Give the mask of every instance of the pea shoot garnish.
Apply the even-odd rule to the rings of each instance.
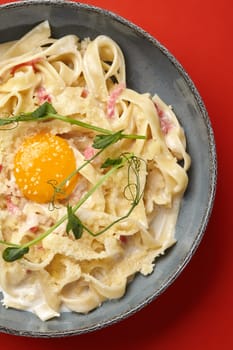
[[[67,221],[66,228],[66,232],[68,235],[72,232],[74,239],[80,239],[85,231],[92,236],[97,236],[104,233],[115,224],[129,217],[129,216],[140,201],[142,197],[144,189],[141,188],[140,175],[141,166],[143,161],[132,153],[124,153],[116,158],[108,158],[102,163],[101,168],[107,170],[96,183],[74,206],[67,204],[67,214],[62,217],[52,226],[34,239],[23,244],[16,244],[2,240],[0,240],[0,243],[7,246],[2,254],[4,261],[11,262],[20,259],[29,252],[29,248],[39,243],[50,234],[56,230],[61,224]],[[110,177],[119,169],[124,166],[128,167],[127,183],[123,191],[125,197],[130,203],[130,207],[124,216],[118,218],[102,229],[97,232],[92,232],[87,225],[82,222],[76,213],[78,210],[98,188],[102,186],[106,180]],[[56,119],[91,130],[98,133],[93,140],[92,147],[98,150],[90,159],[86,160],[73,172],[64,180],[59,185],[51,179],[50,183],[54,189],[54,195],[50,203],[52,208],[55,208],[56,197],[58,193],[62,192],[65,185],[72,177],[96,158],[107,148],[123,139],[145,139],[146,137],[142,135],[128,134],[124,134],[123,130],[115,132],[95,126],[67,116],[59,115],[50,103],[46,102],[31,113],[20,113],[19,115],[6,118],[0,118],[0,126],[14,126],[21,122],[42,121]]]
[[[143,160],[137,157],[133,154],[126,153],[115,159],[107,159],[102,165],[103,168],[110,168],[89,191],[79,200],[77,204],[72,207],[67,204],[67,214],[61,218],[51,227],[46,231],[27,243],[20,245],[15,244],[4,241],[0,241],[0,243],[8,246],[3,252],[3,257],[5,261],[12,262],[23,257],[29,250],[29,248],[37,244],[58,228],[63,222],[67,221],[66,230],[67,234],[69,234],[71,230],[76,240],[77,239],[81,239],[84,230],[93,236],[97,236],[105,232],[116,223],[125,219],[128,217],[141,200],[144,188],[141,188],[140,179],[140,168]],[[81,221],[75,213],[100,186],[120,168],[124,166],[128,166],[128,172],[127,183],[124,189],[125,198],[131,202],[131,205],[127,213],[123,216],[117,219],[100,231],[95,233],[93,232],[85,225]],[[127,191],[129,195],[125,196]]]
[[[98,132],[101,134],[97,136],[95,143],[97,149],[103,148],[103,143],[107,144],[108,143],[110,144],[116,142],[121,139],[125,138],[130,139],[145,139],[144,135],[129,134],[125,134],[121,131],[116,132],[116,133],[106,129],[87,123],[81,121],[70,117],[58,114],[50,102],[45,102],[40,106],[33,112],[21,113],[19,115],[13,116],[6,118],[0,118],[0,127],[2,126],[13,125],[14,128],[16,124],[22,122],[41,121],[45,121],[53,119],[61,120],[70,124],[79,126],[83,128]]]

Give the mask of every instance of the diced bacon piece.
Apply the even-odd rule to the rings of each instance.
[[[87,97],[89,92],[88,91],[85,87],[82,91],[81,96],[82,98],[86,98]]]
[[[107,104],[107,116],[110,118],[114,117],[115,111],[116,102],[118,98],[121,94],[125,88],[125,84],[123,83],[119,83],[112,91],[109,97]]]
[[[159,117],[162,118],[164,113],[162,109],[158,106],[159,105],[154,102],[154,105],[157,111]]]
[[[2,164],[0,164],[0,174],[3,168]]]
[[[38,232],[39,228],[38,226],[34,226],[29,229],[30,231],[30,232],[34,233]]]
[[[167,134],[172,127],[172,125],[170,121],[165,117],[161,118],[160,119],[160,123],[162,131],[165,134]]]
[[[38,58],[31,60],[15,65],[11,70],[10,72],[13,76],[15,72],[20,68],[26,66],[31,66],[33,68],[34,72],[37,72],[38,70],[36,66],[36,64],[40,62],[43,59],[41,58]]]
[[[21,213],[20,209],[13,203],[10,196],[7,196],[6,199],[7,208],[8,212],[14,215],[20,215]]]
[[[173,126],[167,115],[165,111],[163,111],[155,102],[154,104],[156,109],[159,117],[161,129],[163,133],[164,134],[166,135],[172,127]]]
[[[38,99],[39,103],[40,104],[44,104],[42,103],[47,102],[51,103],[52,101],[51,95],[47,92],[45,88],[41,86],[42,87],[39,87],[36,91],[36,95]]]
[[[96,153],[96,148],[95,150],[92,146],[88,146],[84,151],[83,153],[86,160],[88,160],[92,158]]]
[[[122,243],[126,243],[127,241],[127,236],[124,235],[120,235],[120,240]]]

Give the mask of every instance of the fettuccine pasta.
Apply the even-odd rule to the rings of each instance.
[[[4,241],[19,245],[31,241],[57,223],[67,213],[67,204],[74,207],[102,177],[107,171],[100,167],[104,160],[124,154],[133,154],[143,161],[140,170],[139,184],[144,193],[128,217],[117,222],[102,234],[94,236],[84,230],[79,240],[66,232],[66,222],[64,221],[20,259],[9,262],[0,257],[0,287],[3,295],[2,302],[4,306],[34,312],[42,321],[58,316],[63,311],[86,313],[100,306],[104,301],[119,298],[125,294],[127,286],[137,273],[148,275],[152,273],[156,258],[175,243],[175,227],[182,197],[188,183],[187,171],[190,165],[190,158],[187,152],[184,132],[172,109],[156,95],[152,96],[148,93],[141,94],[127,87],[124,56],[117,43],[105,35],[101,35],[92,40],[86,38],[82,41],[75,35],[67,35],[58,39],[51,38],[49,22],[45,21],[37,26],[17,41],[0,45],[0,118],[6,118],[34,111],[45,102],[51,104],[58,114],[114,132],[123,130],[124,134],[145,135],[145,139],[124,138],[108,147],[73,176],[53,208],[48,205],[54,189],[49,181],[39,182],[48,175],[50,180],[61,180],[98,152],[92,145],[97,132],[57,119],[37,120],[16,123],[12,128],[0,127],[0,227],[1,253],[6,248]],[[104,181],[74,213],[93,232],[97,232],[125,215],[129,210],[131,204],[127,197],[127,191],[134,191],[127,185],[128,167],[122,166]]]

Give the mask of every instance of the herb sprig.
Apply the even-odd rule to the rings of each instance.
[[[46,121],[51,119],[55,119],[59,120],[88,129],[94,131],[98,132],[101,134],[96,136],[98,137],[95,142],[96,148],[102,148],[103,142],[108,143],[113,138],[119,140],[124,138],[131,139],[143,139],[147,138],[143,135],[129,134],[123,134],[123,130],[116,133],[107,129],[103,128],[66,116],[58,114],[52,104],[46,101],[40,106],[35,110],[33,112],[21,113],[19,115],[13,116],[6,118],[0,118],[0,126],[14,125],[20,122],[41,121]]]
[[[88,192],[79,200],[77,204],[72,207],[68,204],[67,209],[67,214],[61,218],[52,226],[46,231],[39,235],[34,239],[24,244],[20,245],[0,240],[0,243],[8,246],[3,252],[2,256],[5,261],[10,262],[20,259],[29,252],[29,248],[37,244],[58,228],[61,224],[67,220],[66,231],[68,235],[71,230],[76,240],[80,239],[85,229],[90,235],[97,236],[103,233],[118,222],[127,218],[138,204],[143,194],[143,190],[140,185],[140,167],[142,160],[131,153],[126,153],[115,159],[108,158],[102,165],[103,168],[111,167]],[[97,233],[92,232],[88,227],[84,225],[75,213],[102,184],[120,168],[128,164],[128,182],[124,190],[124,194],[128,189],[130,194],[131,207],[125,215],[119,218]],[[132,175],[137,180],[132,183]]]
[[[0,244],[7,245],[2,255],[5,261],[10,262],[20,259],[29,252],[29,248],[38,243],[58,228],[61,224],[67,220],[66,231],[68,235],[71,230],[76,240],[81,238],[84,230],[93,236],[97,236],[103,233],[118,222],[127,218],[138,204],[143,194],[143,190],[140,186],[140,178],[139,174],[140,170],[141,159],[132,154],[126,153],[117,158],[109,158],[102,164],[102,168],[110,168],[95,185],[80,199],[76,205],[72,207],[68,204],[67,207],[67,214],[61,218],[51,227],[46,231],[39,235],[34,239],[22,245],[0,240]],[[128,182],[124,190],[125,198],[131,201],[131,207],[125,215],[117,219],[100,231],[96,233],[93,232],[85,225],[81,221],[75,213],[81,206],[114,172],[126,164],[128,164]],[[59,115],[51,103],[46,102],[32,112],[18,114],[19,115],[6,118],[0,118],[0,127],[15,125],[20,122],[40,121],[44,121],[52,119],[56,119],[100,133],[95,136],[93,142],[93,148],[99,150],[96,154],[86,161],[58,185],[52,179],[49,183],[54,187],[54,195],[51,203],[54,208],[57,194],[62,192],[64,186],[71,178],[103,152],[106,148],[122,139],[145,139],[146,137],[142,135],[128,134],[124,134],[122,130],[115,132],[65,116]],[[135,181],[131,182],[132,174],[133,174]],[[126,195],[127,191],[131,196]]]
[[[126,157],[128,164],[128,169],[127,184],[124,189],[125,198],[131,202],[131,206],[124,216],[118,218],[105,227],[101,230],[96,233],[92,231],[85,225],[81,221],[75,214],[76,208],[75,206],[73,210],[71,206],[67,207],[68,214],[68,221],[66,231],[68,234],[71,230],[75,238],[80,239],[84,231],[87,231],[91,235],[95,237],[101,235],[117,223],[124,220],[128,218],[134,209],[139,203],[142,197],[144,189],[141,188],[140,177],[140,171],[141,165],[143,160],[133,155],[124,154],[121,156]],[[118,167],[122,162],[122,157],[113,159],[108,158],[102,165],[102,169],[110,166],[111,165]],[[132,176],[134,178],[132,181]]]

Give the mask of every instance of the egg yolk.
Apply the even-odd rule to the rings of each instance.
[[[54,197],[54,186],[58,185],[70,175],[76,168],[76,162],[73,150],[72,149],[66,140],[58,136],[45,133],[39,133],[24,140],[14,159],[14,173],[16,182],[24,197],[38,203],[49,203]],[[66,198],[73,192],[78,180],[78,174],[77,174],[66,182],[62,188],[56,195],[56,200],[61,200]]]

